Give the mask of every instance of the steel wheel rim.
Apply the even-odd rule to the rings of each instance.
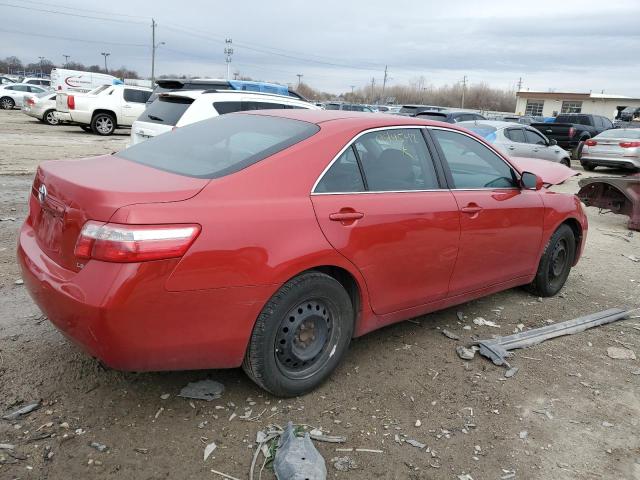
[[[96,123],[96,127],[99,132],[104,133],[109,133],[112,129],[113,128],[113,124],[110,118],[106,117],[101,117],[97,119]]]
[[[551,257],[549,268],[550,275],[551,279],[556,279],[562,276],[566,269],[568,262],[568,252],[566,240],[562,239],[558,241],[554,247]]]
[[[310,377],[322,369],[332,355],[329,348],[333,341],[336,332],[334,325],[337,312],[330,302],[323,299],[310,299],[300,303],[290,310],[280,323],[275,339],[275,360],[280,371],[287,377],[294,379],[302,379]]]

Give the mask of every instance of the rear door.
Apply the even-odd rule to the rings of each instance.
[[[379,314],[384,314],[441,299],[447,295],[449,280],[457,257],[459,230],[459,212],[453,194],[444,187],[443,176],[438,174],[420,127],[377,129],[361,134],[343,151],[317,183],[311,197],[319,223],[326,237],[333,247],[354,264],[363,274],[370,294],[372,309]]]
[[[536,270],[543,229],[543,204],[538,191],[522,190],[517,186],[517,174],[509,164],[492,150],[476,139],[464,133],[430,126],[429,131],[437,143],[449,183],[460,210],[460,241],[458,257],[451,280],[449,293],[452,297],[531,275]]]

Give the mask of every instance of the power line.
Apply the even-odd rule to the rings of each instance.
[[[35,11],[75,17],[89,19],[95,19],[99,20],[116,22],[121,23],[140,24],[143,22],[139,22],[130,20],[124,20],[111,18],[77,14],[75,13],[64,12],[53,10],[37,8],[34,7],[17,5],[5,3],[0,3],[0,6],[3,6],[31,11]]]
[[[145,20],[149,17],[145,17],[137,15],[131,15],[119,13],[114,13],[106,11],[100,10],[93,10],[74,6],[72,7],[56,3],[48,2],[42,2],[30,0],[21,0],[25,3],[30,3],[38,5],[42,5],[48,7],[56,7],[69,10],[80,11],[91,13],[95,13],[102,14],[110,16],[116,16],[143,19]]]
[[[0,28],[0,32],[11,33],[22,35],[56,39],[62,40],[73,41],[88,43],[102,44],[118,46],[135,47],[141,47],[148,48],[148,45],[142,44],[134,44],[115,42],[104,41],[100,41],[85,39],[58,36],[42,34],[33,32],[27,32],[16,30]]]

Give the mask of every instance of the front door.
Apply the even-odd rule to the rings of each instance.
[[[377,314],[385,314],[445,298],[458,251],[459,221],[458,207],[451,191],[442,187],[444,180],[437,177],[433,161],[420,128],[377,129],[362,135],[340,155],[318,183],[311,197],[320,226],[330,244],[358,268],[366,281],[372,308]]]
[[[431,128],[430,132],[440,148],[454,196],[459,207],[461,229],[460,248],[450,285],[449,296],[461,294],[529,275],[536,271],[543,230],[543,205],[539,192],[519,189],[517,174],[507,162],[490,149],[471,136],[450,130]]]

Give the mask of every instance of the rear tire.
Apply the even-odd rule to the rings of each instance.
[[[588,162],[581,162],[582,167],[587,171],[592,171],[595,169],[595,165],[592,164]]]
[[[575,150],[575,157],[578,161],[579,160],[581,159],[582,153],[585,143],[585,141],[589,139],[590,138],[584,138],[579,141],[579,142]]]
[[[281,287],[265,305],[254,326],[243,364],[244,371],[259,386],[277,396],[290,397],[304,394],[314,389],[325,381],[341,360],[348,348],[353,333],[354,313],[352,302],[346,291],[338,281],[323,273],[311,271],[293,278]]]
[[[97,113],[92,119],[91,125],[91,129],[93,133],[98,135],[105,136],[112,135],[115,130],[116,126],[116,121],[113,115],[108,113]]]
[[[563,287],[570,272],[575,257],[576,249],[576,239],[573,231],[568,225],[563,224],[554,232],[549,241],[541,258],[536,276],[533,281],[528,287],[531,293],[541,297],[550,297],[556,295]]]
[[[52,126],[57,125],[60,123],[56,116],[55,115],[55,111],[54,109],[46,111],[43,115],[43,122],[47,124]]]
[[[564,158],[559,162],[562,164],[570,168],[571,168],[571,162],[570,158],[566,157],[568,158]]]
[[[15,102],[12,98],[8,97],[3,97],[1,98],[0,99],[0,108],[6,110],[12,110],[15,106]]]

